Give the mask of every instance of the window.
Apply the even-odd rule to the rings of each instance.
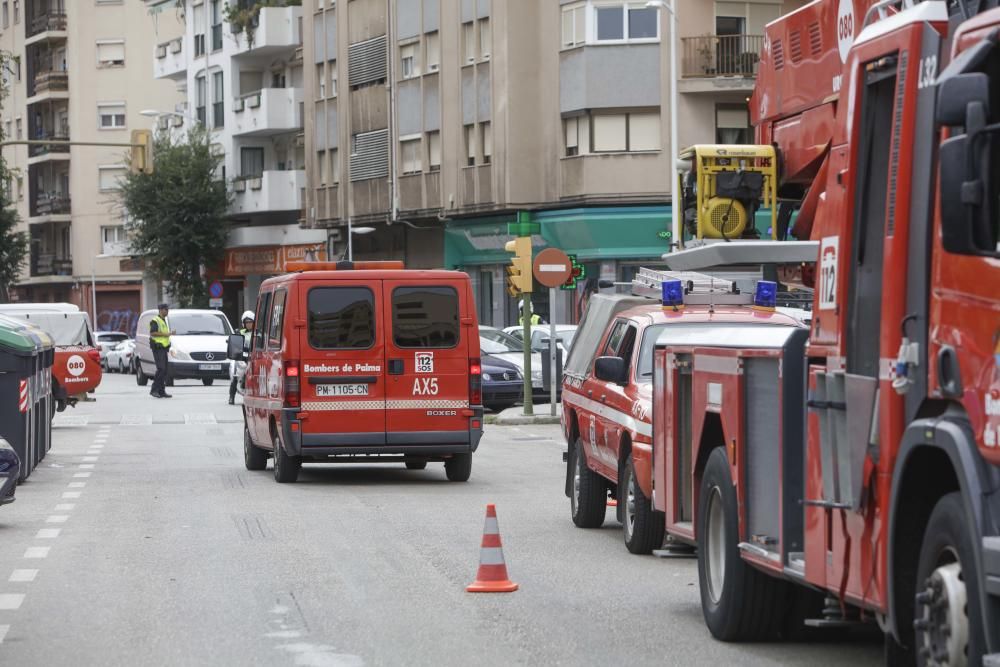
[[[20,141],[23,137],[23,126],[21,117],[17,117],[15,121],[16,133],[16,139]]]
[[[330,84],[328,90],[329,97],[337,97],[338,72],[337,61],[331,61],[327,63],[327,67],[329,74],[329,80]]]
[[[485,61],[490,59],[492,42],[491,25],[489,17],[486,17],[479,20],[479,43],[480,59]]]
[[[420,138],[406,137],[408,138],[401,138],[400,145],[400,165],[401,173],[406,174],[412,174],[421,172],[421,157],[420,153],[421,145]]]
[[[623,7],[595,7],[596,31],[596,39],[599,41],[620,41],[625,39],[624,24],[624,16]]]
[[[308,325],[309,345],[315,349],[366,349],[372,347],[375,341],[375,301],[373,291],[365,287],[318,287],[310,290],[307,297],[308,311]]]
[[[392,291],[392,323],[394,344],[400,348],[453,348],[457,346],[460,338],[458,295],[454,288],[445,286],[428,286],[424,287],[398,287]]]
[[[654,151],[660,149],[660,125],[659,114],[655,112],[647,113],[611,114],[594,114],[591,119],[594,152],[631,152]]]
[[[213,81],[213,127],[218,128],[223,128],[225,123],[224,116],[224,76],[223,72],[219,71],[213,73],[212,77]]]
[[[125,179],[126,175],[126,169],[121,166],[116,165],[112,166],[98,166],[99,188],[102,191],[108,191],[117,190],[120,186],[121,181]]]
[[[9,4],[7,0],[2,3],[2,20],[3,28],[5,29],[9,28]]]
[[[332,179],[332,183],[335,184],[339,183],[340,178],[340,174],[339,151],[336,149],[329,149]]]
[[[716,108],[716,143],[725,144],[748,144],[753,143],[753,132],[749,122],[749,115],[747,107],[742,105],[730,105],[718,104]]]
[[[195,57],[197,57],[205,55],[205,34],[196,34],[194,38],[194,45]]]
[[[211,0],[211,26],[212,48],[213,52],[222,49],[222,20],[220,8],[220,0]]]
[[[317,159],[318,171],[320,179],[319,184],[321,186],[325,186],[330,182],[328,176],[329,166],[326,151],[317,151]]]
[[[485,122],[480,124],[481,153],[483,157],[483,164],[491,164],[492,148],[492,137],[491,122]]]
[[[596,42],[655,41],[659,39],[659,18],[657,8],[645,8],[645,3],[628,3],[620,5],[599,5],[594,7],[594,37]],[[564,37],[564,47],[566,44],[566,24],[564,19],[563,29]],[[572,35],[577,38],[575,27]]]
[[[629,130],[629,143],[628,150],[632,152],[655,151],[660,149],[660,118],[658,113],[642,113],[640,114],[629,114],[628,120]]]
[[[411,43],[400,47],[401,67],[402,78],[407,79],[419,76],[420,72],[419,53],[419,43]]]
[[[19,0],[13,0],[13,20],[16,25],[20,22],[20,4]]]
[[[428,72],[435,72],[439,70],[440,64],[440,42],[439,33],[435,31],[425,35],[426,63]]]
[[[204,74],[196,76],[195,98],[196,116],[200,123],[207,126],[207,117],[206,110],[207,98],[206,79]]]
[[[564,119],[565,145],[566,150],[565,155],[569,157],[580,154],[580,138],[579,134],[580,126],[580,117],[574,117]]]
[[[287,291],[283,289],[276,292],[273,298],[273,305],[271,309],[271,314],[268,326],[268,349],[273,350],[277,350],[281,349],[282,341],[282,327]]]
[[[205,55],[206,50],[205,46],[206,44],[204,30],[206,25],[205,18],[205,8],[204,4],[197,4],[194,6],[193,23],[195,33],[194,42],[195,55],[196,57]]]
[[[580,3],[579,5],[564,7],[562,11],[562,44],[563,48],[572,48],[584,44],[586,40],[586,5]]]
[[[245,178],[261,178],[263,173],[264,159],[264,149],[261,147],[241,147],[241,176]]]
[[[439,131],[427,132],[428,160],[428,168],[430,172],[435,172],[440,170],[441,162],[441,140]]]
[[[628,20],[628,38],[631,40],[650,39],[657,39],[659,35],[658,11],[654,8],[647,8],[641,5],[639,6],[630,6],[627,8]]]
[[[475,126],[471,124],[465,126],[464,130],[467,153],[467,166],[471,166],[475,165],[476,148],[475,143]]]
[[[121,225],[114,226],[101,226],[102,246],[102,253],[108,255],[116,255],[123,254],[127,243],[127,236],[125,227]]]
[[[475,62],[475,48],[476,50],[474,23],[470,22],[463,24],[464,63],[469,64]]]
[[[606,115],[594,115],[593,121],[594,151],[599,152],[627,151],[627,114],[608,114]]]
[[[269,308],[271,302],[272,292],[265,292],[260,295],[257,308],[253,338],[253,350],[258,350],[263,348],[265,340],[265,335],[267,323],[267,317],[270,311]]]
[[[96,46],[97,58],[97,66],[100,68],[117,67],[121,67],[125,65],[125,44],[124,40],[105,40],[97,42]]]
[[[98,104],[99,126],[100,129],[120,129],[126,127],[125,103]]]
[[[317,92],[316,99],[325,99],[326,95],[326,77],[325,64],[321,63],[316,65],[316,79],[317,84],[316,88]]]

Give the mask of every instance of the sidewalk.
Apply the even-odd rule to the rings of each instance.
[[[550,407],[548,403],[534,406],[534,416],[525,416],[523,406],[517,406],[509,408],[497,414],[487,415],[485,419],[487,424],[508,425],[553,424],[559,424],[563,408],[560,402],[556,406],[556,416],[552,416]]]

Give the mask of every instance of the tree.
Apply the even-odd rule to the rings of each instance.
[[[1,154],[0,157],[0,303],[10,299],[10,286],[18,281],[23,265],[28,253],[28,242],[27,235],[18,229],[19,219],[9,186],[11,174]],[[11,72],[11,63],[19,63],[18,59],[9,52],[3,51],[0,55],[0,67],[6,72]],[[0,94],[0,99],[5,99],[8,85],[4,84]],[[0,141],[6,139],[0,131]]]
[[[130,173],[121,184],[120,197],[131,221],[128,226],[133,254],[145,257],[154,277],[170,284],[170,291],[183,307],[208,307],[208,296],[202,272],[203,267],[216,265],[223,260],[227,231],[225,216],[231,201],[225,182],[217,176],[224,157],[213,149],[210,132],[199,125],[180,138],[161,131],[154,139],[153,153],[155,169],[152,174]]]

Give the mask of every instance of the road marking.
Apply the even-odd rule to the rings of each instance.
[[[92,446],[91,449],[95,449],[100,450],[98,449],[103,449],[104,445],[105,444],[96,444]]]
[[[192,424],[198,425],[213,424],[218,424],[214,413],[186,413],[184,416],[185,424],[191,425]]]
[[[0,644],[2,644],[10,628],[10,625],[0,625]]]
[[[61,504],[57,504],[55,508],[56,511],[71,511],[76,508],[74,503],[63,503]]]
[[[144,426],[152,425],[152,415],[146,414],[141,415],[123,415],[120,424],[127,426],[131,425]]]
[[[57,528],[51,528],[49,529],[40,529],[36,534],[36,539],[52,539],[56,538],[60,535],[61,529]]]
[[[83,463],[85,464],[80,464],[78,467],[81,469],[94,469],[95,465],[92,463]]]
[[[89,478],[92,474],[92,472],[78,472],[73,475],[74,478]]]
[[[61,415],[55,417],[52,422],[52,427],[79,427],[86,426],[89,421],[89,416],[71,415]]]
[[[14,583],[33,582],[35,579],[39,571],[38,569],[15,569],[10,576],[8,581]]]
[[[73,499],[80,498],[81,494],[80,492],[65,492],[62,494],[62,498],[67,499]]]
[[[51,547],[29,547],[25,552],[23,557],[26,559],[42,559],[47,557]]]
[[[68,520],[69,516],[67,515],[51,515],[46,519],[46,523],[64,523]]]
[[[95,462],[99,460],[99,457],[95,456],[85,456],[81,459],[85,462]]]
[[[69,489],[70,488],[83,488],[87,485],[86,484],[85,482],[72,482],[68,484]]]
[[[0,610],[15,610],[19,609],[25,597],[25,594],[0,594]]]

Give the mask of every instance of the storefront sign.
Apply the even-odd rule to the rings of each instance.
[[[249,248],[232,248],[226,250],[225,267],[225,277],[242,277],[248,275],[277,275],[283,273],[288,262],[297,261],[326,261],[326,251],[325,244],[306,244],[302,245],[253,247]]]

